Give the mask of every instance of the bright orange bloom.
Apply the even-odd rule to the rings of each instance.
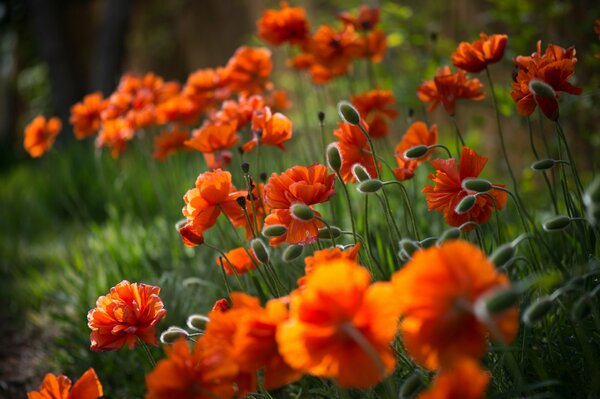
[[[156,110],[156,124],[177,123],[188,125],[192,125],[196,122],[203,110],[204,103],[194,101],[193,98],[183,95],[177,95],[157,105]]]
[[[328,261],[339,259],[347,259],[353,261],[357,261],[358,257],[358,253],[361,247],[359,242],[348,249],[343,250],[338,247],[328,248],[315,251],[312,256],[308,256],[304,259],[305,265],[305,276],[302,276],[298,281],[298,286],[303,287],[306,281],[306,276],[313,272],[315,266],[332,264]]]
[[[233,275],[235,269],[235,274],[239,275],[244,274],[250,270],[255,268],[255,265],[258,261],[254,257],[252,252],[242,247],[238,247],[225,253],[226,258],[221,256],[216,259],[216,263],[218,266],[222,265],[227,275]]]
[[[197,179],[194,188],[187,191],[183,198],[186,204],[181,211],[188,221],[179,231],[185,244],[189,246],[200,245],[203,241],[203,232],[213,225],[223,210],[229,218],[236,219],[242,211],[236,201],[238,197],[247,195],[246,191],[237,191],[231,180],[231,173],[217,169],[216,170],[200,174]]]
[[[400,113],[392,108],[395,103],[395,98],[390,90],[385,90],[375,89],[370,91],[351,96],[351,101],[358,111],[369,127],[368,131],[370,136],[375,138],[382,137],[388,134],[389,130],[388,124],[388,120],[397,118]]]
[[[280,113],[273,114],[268,106],[264,108],[265,109],[254,112],[252,120],[252,129],[254,138],[243,145],[242,148],[246,153],[250,151],[258,144],[276,146],[285,151],[284,143],[292,138],[292,122],[284,115]]]
[[[507,202],[507,193],[499,190],[491,190],[487,193],[495,200],[493,200],[486,195],[478,195],[474,208],[463,214],[457,214],[454,210],[460,201],[466,196],[473,193],[462,188],[462,180],[469,178],[477,178],[487,162],[487,158],[480,156],[468,147],[463,147],[460,160],[460,168],[454,158],[444,160],[438,159],[431,161],[431,165],[436,169],[436,173],[428,176],[435,186],[427,186],[421,191],[426,193],[426,199],[429,210],[436,210],[443,213],[446,221],[449,225],[457,227],[468,221],[473,221],[483,225],[489,220],[494,210],[494,201],[497,209],[503,209]],[[471,230],[474,226],[465,226],[464,230]],[[503,187],[505,186],[497,183],[497,186]]]
[[[86,95],[81,103],[77,103],[71,107],[71,113],[69,121],[73,126],[74,130],[74,134],[77,139],[83,139],[95,133],[99,130],[101,122],[101,114],[104,109],[106,104],[101,93],[97,92],[92,94]]]
[[[415,252],[411,260],[399,271],[392,276],[392,284],[400,302],[401,312],[403,316],[400,329],[405,347],[410,355],[420,364],[431,369],[448,366],[458,358],[465,356],[479,358],[486,353],[488,336],[493,333],[492,338],[510,343],[516,335],[519,323],[518,309],[514,307],[492,317],[490,326],[479,320],[473,313],[473,305],[483,295],[491,290],[509,286],[509,281],[506,275],[498,273],[483,251],[467,241],[455,240]]]
[[[228,355],[228,350],[222,345],[207,345],[203,337],[195,343],[193,351],[190,351],[188,344],[183,338],[177,341],[172,346],[164,348],[168,357],[159,361],[156,367],[146,377],[147,394],[145,399],[212,399],[216,398],[225,399],[237,397],[238,389],[247,392],[245,384],[238,385],[237,378],[239,374],[239,370],[237,366]]]
[[[424,102],[431,103],[427,110],[430,112],[434,110],[441,101],[447,113],[451,116],[455,114],[456,101],[461,98],[476,100],[481,100],[486,96],[480,91],[483,86],[478,79],[467,79],[465,71],[461,70],[453,74],[449,66],[439,68],[433,80],[424,82],[417,89],[417,95],[420,100]]]
[[[211,123],[220,124],[237,123],[236,127],[238,131],[242,129],[251,122],[254,113],[259,110],[263,109],[266,105],[265,99],[260,95],[254,95],[250,96],[240,96],[239,101],[227,100],[222,103],[220,110],[210,116]]]
[[[335,378],[342,387],[366,388],[380,381],[394,369],[395,357],[390,346],[396,334],[399,315],[396,298],[390,283],[379,283],[371,284],[371,278],[368,271],[353,261],[346,259],[336,259],[317,266],[307,277],[303,288],[292,293],[289,320],[281,324],[277,332],[277,339],[279,350],[285,361],[295,368],[316,376]]]
[[[56,117],[53,117],[47,120],[44,116],[39,115],[25,128],[24,147],[31,157],[35,158],[40,157],[53,146],[56,136],[60,133],[62,126],[60,119]]]
[[[273,209],[267,216],[264,221],[264,226],[278,225],[282,225],[287,228],[287,232],[281,236],[269,238],[269,242],[271,246],[277,246],[283,243],[305,245],[315,242],[317,240],[319,228],[325,227],[325,224],[316,218],[321,216],[320,212],[314,211],[315,218],[311,220],[307,221],[296,218],[293,216],[290,209]]]
[[[350,63],[347,59],[345,63],[339,63],[332,66],[322,65],[315,55],[311,53],[301,53],[288,60],[288,65],[296,69],[307,70],[311,76],[311,79],[314,84],[325,84],[335,77],[346,74],[350,68]]]
[[[191,73],[188,77],[186,84],[182,90],[182,94],[191,99],[197,107],[202,110],[213,105],[216,100],[223,100],[229,97],[230,93],[226,86],[225,77],[226,73],[224,68],[206,68],[199,69]]]
[[[341,154],[342,163],[340,173],[344,182],[353,182],[356,180],[352,173],[352,167],[358,163],[365,167],[371,177],[377,177],[377,170],[369,147],[367,138],[359,127],[345,122],[340,122],[337,129],[332,133],[341,141],[335,142]],[[370,127],[364,121],[360,121],[368,132]]]
[[[358,56],[360,52],[360,44],[359,37],[353,28],[348,26],[338,32],[331,27],[326,25],[321,25],[315,32],[309,45],[310,53],[314,54],[319,64],[327,67],[346,66],[350,63],[352,59]]]
[[[91,351],[108,351],[117,350],[126,345],[132,350],[137,344],[139,340],[157,346],[157,340],[155,331],[158,323],[165,317],[166,313],[159,295],[160,291],[159,287],[144,284],[132,283],[124,280],[111,289],[108,295],[99,297],[96,303],[96,308],[91,309],[87,314],[88,325],[91,330]]]
[[[257,22],[257,26],[259,30],[258,36],[274,46],[278,46],[285,42],[292,44],[298,44],[303,42],[308,38],[309,29],[304,8],[298,7],[289,7],[286,1],[280,3],[281,10],[270,9],[265,11],[262,16]]]
[[[187,149],[184,143],[189,139],[189,132],[186,130],[182,130],[177,127],[173,127],[170,131],[166,131],[154,138],[154,151],[152,155],[154,159],[163,160],[169,156],[180,150]]]
[[[557,100],[560,92],[565,92],[574,95],[582,94],[582,89],[571,84],[567,81],[574,73],[575,65],[577,61],[575,48],[571,47],[567,49],[554,45],[549,45],[543,55],[541,51],[541,41],[538,41],[537,50],[531,57],[519,56],[513,60],[517,67],[518,71],[512,86],[511,96],[516,103],[518,112],[523,115],[531,115],[538,104],[547,117],[557,121],[559,112]],[[540,80],[551,86],[554,91],[554,98],[547,98],[530,92],[529,83],[533,80]]]
[[[121,152],[125,150],[128,141],[132,140],[135,134],[135,130],[131,123],[127,120],[122,118],[117,118],[103,121],[100,131],[96,139],[95,145],[99,148],[104,147],[108,147],[111,151],[112,158],[117,158]]]
[[[382,61],[386,51],[387,47],[387,39],[385,34],[383,30],[379,29],[374,29],[361,38],[361,47],[360,56],[363,58],[368,58],[374,63],[378,63]]]
[[[193,137],[185,142],[185,145],[198,151],[205,153],[211,153],[217,151],[225,150],[233,147],[237,143],[239,139],[236,133],[237,131],[237,123],[235,122],[224,124],[208,124],[192,132]]]
[[[462,358],[452,363],[449,368],[441,371],[436,377],[433,383],[433,387],[419,395],[417,399],[481,399],[485,397],[485,391],[491,379],[490,373],[484,369],[482,369],[476,361],[468,358]]]
[[[226,65],[224,74],[227,87],[231,90],[243,94],[256,94],[265,91],[270,85],[268,80],[272,69],[271,51],[266,48],[257,48],[241,46],[230,59]]]
[[[265,99],[266,105],[270,108],[275,111],[284,111],[290,108],[292,105],[288,95],[288,92],[284,90],[274,90],[269,93]]]
[[[413,177],[417,166],[429,159],[431,155],[429,154],[419,159],[406,159],[403,154],[409,149],[418,145],[424,145],[429,146],[437,144],[437,125],[433,124],[430,129],[424,122],[416,121],[407,130],[398,144],[395,149],[395,156],[398,167],[394,169],[394,174],[399,181],[409,180]]]
[[[504,53],[508,36],[503,34],[494,34],[489,36],[484,33],[480,33],[480,39],[472,43],[466,42],[461,42],[451,57],[452,61],[455,66],[468,72],[475,73],[481,72],[490,64],[500,61]]]
[[[371,7],[367,5],[362,5],[359,9],[358,13],[358,17],[354,17],[351,13],[347,12],[339,13],[337,17],[346,24],[352,26],[355,30],[360,31],[368,31],[372,30],[379,21],[380,17],[380,7]]]
[[[70,379],[62,374],[57,376],[50,373],[46,375],[40,387],[37,391],[28,392],[27,399],[97,399],[103,396],[103,388],[93,368],[89,368],[73,386]]]

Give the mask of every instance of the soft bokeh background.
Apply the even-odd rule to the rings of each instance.
[[[99,294],[123,279],[160,284],[170,316],[165,325],[182,324],[187,314],[205,311],[222,293],[220,275],[213,269],[214,252],[184,249],[173,226],[179,218],[183,194],[204,166],[197,154],[181,154],[160,164],[150,159],[149,143],[138,143],[118,160],[93,148],[93,141],[75,142],[67,126],[69,108],[86,94],[99,90],[109,95],[123,72],[154,72],[169,80],[184,82],[189,73],[201,67],[223,65],[241,44],[263,45],[254,35],[256,20],[265,8],[277,6],[277,1],[238,0],[0,0],[0,299],[0,397],[23,397],[23,391],[37,386],[43,373],[53,369],[76,377],[89,366],[95,366],[115,397],[137,397],[144,391],[139,364],[145,360],[134,353],[90,354],[85,315]],[[424,108],[415,95],[416,86],[433,75],[436,68],[449,62],[449,56],[459,41],[476,39],[480,31],[509,34],[509,44],[503,62],[492,67],[515,171],[533,202],[540,187],[529,172],[527,122],[518,116],[509,94],[513,56],[534,52],[537,40],[567,47],[575,44],[579,60],[574,83],[585,88],[581,98],[564,97],[560,102],[564,125],[586,182],[600,163],[599,61],[600,41],[593,30],[594,19],[600,18],[600,3],[592,0],[564,1],[530,0],[459,0],[448,2],[429,0],[368,2],[382,7],[382,26],[388,35],[389,51],[383,63],[375,68],[380,86],[394,90],[401,117],[396,121],[389,143],[393,146],[404,132],[411,109],[417,118],[425,118]],[[367,90],[368,82],[356,80],[354,88],[341,79],[325,93],[285,68],[286,49],[275,49],[275,85],[290,89],[294,106],[289,115],[295,120],[300,141],[318,129],[315,112],[325,109],[328,133],[336,124],[335,102],[350,95],[350,90]],[[469,143],[494,160],[490,168],[496,176],[505,176],[489,100],[466,107],[459,117]],[[60,116],[66,126],[54,150],[41,160],[30,160],[22,147],[23,127],[39,113]],[[359,6],[356,0],[289,1],[307,8],[313,30],[321,23],[334,23],[335,13]],[[442,110],[427,117],[440,123],[440,134],[453,132]],[[551,124],[535,119],[537,129],[553,132]],[[283,164],[288,166],[299,161],[288,155]],[[270,163],[274,172],[282,163]]]

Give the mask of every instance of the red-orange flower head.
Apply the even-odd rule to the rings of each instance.
[[[91,330],[91,351],[110,351],[117,350],[126,345],[132,350],[140,340],[151,345],[157,345],[156,326],[167,315],[159,295],[160,291],[159,287],[144,284],[130,283],[125,280],[110,289],[109,294],[99,297],[96,303],[96,307],[90,310],[87,315],[88,325]]]
[[[39,115],[25,128],[24,147],[31,157],[35,158],[40,157],[53,146],[56,136],[60,133],[62,126],[60,119],[53,117],[47,120],[44,116]]]
[[[352,26],[347,26],[341,30],[337,31],[331,27],[326,25],[321,25],[314,34],[310,43],[310,53],[316,57],[318,63],[326,67],[342,67],[347,68],[350,62],[359,55],[361,50],[359,37]]]
[[[358,17],[354,17],[350,12],[342,12],[338,14],[338,19],[348,25],[352,26],[355,30],[360,31],[369,31],[373,29],[379,21],[380,17],[380,7],[371,7],[367,5],[361,5],[358,11]]]
[[[402,317],[400,329],[405,347],[410,355],[420,364],[432,370],[452,364],[456,359],[465,356],[479,359],[486,353],[488,336],[509,344],[516,335],[518,327],[518,309],[513,307],[492,317],[489,323],[483,323],[474,315],[473,306],[480,297],[491,290],[509,286],[507,275],[499,274],[480,248],[460,239],[415,252],[411,260],[399,271],[392,276],[392,284],[399,298]]]
[[[482,224],[487,222],[495,209],[494,204],[498,210],[502,209],[506,206],[507,198],[507,193],[499,190],[491,190],[487,193],[492,197],[494,201],[487,195],[478,195],[474,207],[466,213],[461,214],[455,213],[455,208],[464,197],[475,193],[466,191],[462,186],[463,179],[478,177],[487,162],[487,158],[480,156],[473,150],[467,147],[463,147],[459,166],[454,158],[445,160],[437,159],[430,162],[436,170],[435,174],[431,174],[427,177],[433,182],[435,186],[427,186],[422,190],[426,195],[428,209],[443,212],[445,220],[449,225],[457,227],[468,221],[472,221]],[[466,225],[464,230],[469,230],[475,227]],[[497,184],[497,186],[504,187],[504,185]]]
[[[372,284],[369,272],[358,264],[348,259],[335,259],[314,267],[313,271],[307,276],[305,285],[291,294],[290,316],[289,320],[281,324],[277,332],[277,339],[279,350],[285,361],[295,368],[316,376],[335,378],[342,387],[366,388],[380,381],[394,369],[395,357],[390,346],[396,334],[399,315],[397,303],[390,283],[378,283]]]
[[[266,10],[257,22],[258,32],[258,36],[267,42],[275,46],[278,46],[286,42],[293,44],[301,44],[307,39],[309,31],[308,23],[304,9],[300,7],[289,7],[287,2],[280,2],[280,10],[272,9]]]
[[[489,36],[484,33],[480,33],[480,39],[472,43],[466,42],[461,42],[451,57],[452,61],[455,66],[468,72],[475,73],[481,72],[490,64],[500,61],[504,53],[508,36],[503,34],[493,34]]]
[[[189,139],[189,132],[176,126],[175,126],[169,131],[165,131],[160,135],[154,138],[154,151],[152,155],[154,159],[163,160],[180,150],[187,149],[184,143]]]
[[[484,398],[486,389],[491,379],[490,373],[481,367],[478,362],[467,357],[454,361],[448,368],[441,371],[436,377],[431,388],[418,396],[418,399],[480,399]]]
[[[253,139],[244,144],[242,148],[245,152],[249,152],[257,145],[269,145],[278,147],[285,151],[284,143],[291,139],[292,135],[292,122],[284,115],[280,113],[273,114],[269,107],[265,107],[261,110],[255,111],[252,118],[252,123]]]
[[[445,66],[438,69],[435,77],[431,81],[427,81],[417,87],[417,95],[420,100],[427,103],[431,103],[427,110],[430,112],[434,110],[440,102],[441,102],[448,114],[452,116],[455,114],[456,101],[461,98],[475,100],[481,100],[486,96],[480,91],[483,86],[478,79],[467,79],[465,71],[461,70],[453,74],[449,66]]]
[[[108,147],[111,151],[112,158],[117,158],[125,149],[128,141],[132,140],[135,134],[135,129],[131,122],[124,118],[118,118],[103,121],[101,128],[95,142],[96,147],[100,148],[103,147]]]
[[[305,221],[292,216],[291,209],[294,204],[303,204],[311,207],[316,204],[328,201],[335,193],[335,176],[329,173],[324,165],[315,164],[310,166],[294,166],[280,175],[273,174],[265,186],[265,205],[272,210],[265,220],[265,226],[277,224],[285,225],[287,229],[286,234],[269,239],[272,245],[277,245],[283,242],[294,244],[304,244],[312,242],[318,237],[318,228],[325,226],[322,222],[316,219]],[[316,217],[321,215],[315,212]]]
[[[101,93],[97,92],[92,94],[86,95],[81,103],[77,103],[71,107],[71,113],[69,121],[73,126],[74,130],[74,134],[77,139],[83,139],[95,133],[99,130],[101,122],[101,114],[106,106],[106,103]]]
[[[73,386],[71,380],[63,374],[57,376],[50,373],[46,374],[40,388],[36,391],[27,392],[27,399],[97,399],[103,396],[103,388],[93,368],[91,368],[85,372]]]
[[[270,87],[269,78],[272,68],[271,51],[266,48],[259,48],[243,46],[237,49],[226,65],[224,74],[227,87],[231,90],[238,93],[248,95],[261,93]]]
[[[239,139],[237,135],[237,122],[233,120],[233,122],[221,124],[215,124],[209,123],[200,128],[193,131],[192,133],[193,137],[185,142],[185,145],[198,151],[205,153],[212,153],[218,151],[226,150],[231,148],[237,143]]]
[[[385,90],[375,89],[370,91],[351,96],[351,102],[359,112],[362,118],[366,121],[369,126],[369,135],[375,138],[382,137],[388,134],[389,130],[388,121],[399,117],[399,112],[393,109],[395,102],[395,98],[390,90]]]
[[[424,122],[417,121],[410,126],[395,149],[395,156],[398,167],[394,169],[394,174],[399,181],[409,180],[413,177],[417,166],[430,158],[430,152],[422,158],[418,159],[408,159],[404,157],[404,153],[409,149],[418,145],[424,145],[429,146],[437,144],[437,125],[433,124],[430,129]]]
[[[187,218],[187,223],[178,230],[185,245],[192,246],[203,244],[203,235],[204,231],[213,226],[222,211],[231,219],[238,219],[243,212],[235,200],[239,197],[248,195],[246,191],[238,191],[232,183],[230,173],[217,168],[216,170],[200,174],[196,180],[195,187],[189,190],[184,196],[185,205],[182,210],[183,215]]]
[[[369,146],[367,138],[359,127],[345,122],[340,122],[337,129],[332,133],[340,140],[336,144],[340,152],[342,163],[340,171],[339,171],[344,182],[354,182],[356,180],[352,173],[352,167],[358,163],[365,167],[370,177],[377,177],[377,170]],[[365,130],[369,131],[369,127],[362,119],[361,122]]]
[[[246,273],[250,270],[255,268],[255,264],[259,264],[258,263],[251,251],[242,247],[238,247],[227,252],[224,257],[220,257],[216,259],[217,265],[223,267],[227,275],[241,275]]]
[[[516,57],[513,61],[516,65],[517,71],[511,95],[516,104],[519,114],[527,116],[532,114],[538,104],[547,117],[553,120],[558,120],[558,105],[557,100],[560,92],[578,95],[582,93],[582,89],[569,83],[568,80],[574,73],[577,60],[575,48],[571,47],[566,49],[555,45],[549,45],[543,55],[541,51],[541,41],[539,41],[537,51],[529,57],[523,56]],[[554,96],[540,95],[531,91],[530,84],[532,80],[539,80],[551,87],[554,92]]]
[[[357,243],[350,248],[345,250],[343,250],[337,247],[323,249],[315,251],[312,256],[308,256],[304,259],[305,263],[305,276],[302,276],[298,281],[298,286],[301,287],[305,285],[306,280],[306,276],[313,272],[316,266],[323,265],[328,265],[332,263],[330,261],[338,259],[346,259],[354,261],[357,261],[360,248],[360,243]]]

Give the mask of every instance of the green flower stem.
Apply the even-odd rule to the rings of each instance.
[[[416,220],[409,198],[408,193],[403,185],[400,181],[394,180],[390,180],[392,181],[387,181],[383,183],[383,185],[396,184],[400,186],[406,208],[408,212],[410,217],[413,230],[414,237],[416,240],[420,240],[418,230],[416,224]]]
[[[546,171],[542,171],[542,175],[544,179],[549,192],[554,209],[555,213],[558,214],[559,212],[558,205],[555,193],[553,188],[547,175],[546,176]],[[531,118],[527,116],[529,136],[529,140],[531,148],[536,160],[539,160],[540,158],[535,146],[533,138],[533,131],[532,127]]]
[[[156,362],[149,348],[145,342],[138,337],[137,338],[137,339],[139,343],[146,355],[152,367],[155,368],[156,366]]]

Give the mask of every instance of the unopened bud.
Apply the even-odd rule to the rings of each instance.
[[[545,221],[542,225],[543,229],[548,232],[553,232],[560,231],[568,227],[571,221],[570,217],[564,216],[557,216]]]
[[[346,101],[340,101],[337,106],[338,112],[340,116],[344,121],[353,125],[359,125],[360,121],[360,115],[356,109],[353,105]]]
[[[592,307],[591,303],[591,299],[590,294],[586,293],[576,301],[571,310],[571,317],[574,321],[578,320],[582,320],[586,318],[591,312]]]
[[[556,94],[554,89],[550,85],[543,81],[534,79],[529,82],[529,90],[534,94],[541,97],[548,98],[556,98]]]
[[[520,296],[519,291],[511,287],[502,287],[500,288],[493,289],[488,292],[483,294],[475,303],[474,308],[475,315],[481,320],[488,320],[493,316],[503,312],[516,305]]]
[[[460,215],[469,212],[475,206],[476,202],[476,196],[474,195],[467,195],[457,204],[454,210],[454,212]]]
[[[209,321],[209,318],[207,316],[196,314],[192,315],[191,315],[187,318],[186,325],[191,329],[197,330],[201,331],[206,329],[206,325]]]
[[[341,236],[341,229],[335,226],[330,226],[330,228],[325,227],[321,228],[318,229],[318,238],[323,239],[331,239],[332,236],[335,240]]]
[[[323,123],[325,119],[325,113],[323,111],[319,111],[318,114],[318,119],[321,124],[323,124]]]
[[[444,231],[437,241],[438,243],[439,244],[449,240],[457,239],[461,236],[461,232],[460,229],[456,228],[455,226]]]
[[[336,143],[332,143],[327,146],[326,153],[327,162],[329,167],[336,172],[340,171],[342,163],[342,160],[339,148]]]
[[[529,305],[525,310],[522,317],[524,323],[530,326],[532,326],[538,322],[543,319],[553,306],[553,301],[551,297],[547,295],[545,295],[537,298],[535,302]]]
[[[179,327],[172,326],[168,328],[168,329],[161,333],[160,338],[161,343],[166,344],[171,344],[181,338],[187,338],[189,334],[187,331]]]
[[[259,177],[262,182],[266,182],[267,178],[267,174],[265,172],[261,172],[259,175]]]
[[[399,241],[399,247],[403,250],[411,257],[413,253],[421,248],[419,244],[416,241],[409,239],[406,239],[406,238]]]
[[[287,227],[283,225],[268,225],[270,226],[265,226],[262,231],[262,233],[264,236],[269,238],[274,237],[279,237],[287,233]]]
[[[251,249],[255,256],[258,261],[262,263],[267,263],[269,260],[269,253],[266,247],[262,241],[262,240],[261,240],[257,238],[251,241],[250,244]]]
[[[586,204],[591,203],[600,203],[600,176],[597,176],[590,184],[585,191],[584,200]]]
[[[507,264],[515,255],[515,250],[514,246],[510,243],[505,244],[501,245],[489,256],[489,260],[496,265],[497,268],[500,268]]]
[[[493,187],[492,183],[487,180],[483,179],[473,178],[467,178],[462,181],[462,186],[464,190],[473,191],[479,193],[484,193],[490,191]]]
[[[243,162],[241,165],[241,169],[246,175],[249,172],[250,168],[250,164],[246,162]]]
[[[244,209],[246,208],[246,198],[243,196],[241,196],[236,198],[236,201],[241,208]]]
[[[282,255],[282,260],[286,262],[288,262],[292,261],[302,255],[303,250],[305,246],[299,245],[289,245],[284,251]]]
[[[428,153],[429,149],[429,147],[425,145],[417,145],[410,148],[406,151],[405,151],[403,155],[405,159],[418,159],[424,156]]]
[[[436,237],[429,237],[424,239],[419,242],[421,247],[424,248],[428,248],[432,246],[437,244],[438,240],[438,238]]]
[[[309,221],[313,219],[314,219],[314,211],[308,206],[304,204],[294,204],[291,208],[291,212],[294,217],[301,220],[305,221]]]
[[[368,172],[364,166],[358,163],[357,163],[352,166],[352,173],[356,180],[360,182],[368,180],[371,178]]]
[[[357,187],[358,191],[365,194],[377,192],[379,190],[383,187],[383,183],[379,180],[375,179],[371,179],[360,182]]]
[[[556,165],[556,161],[552,159],[543,159],[545,160],[541,160],[533,162],[530,166],[531,169],[535,171],[541,171],[549,169]]]
[[[418,372],[414,372],[403,382],[400,388],[399,395],[399,399],[412,399],[416,397],[425,387],[421,373]]]

